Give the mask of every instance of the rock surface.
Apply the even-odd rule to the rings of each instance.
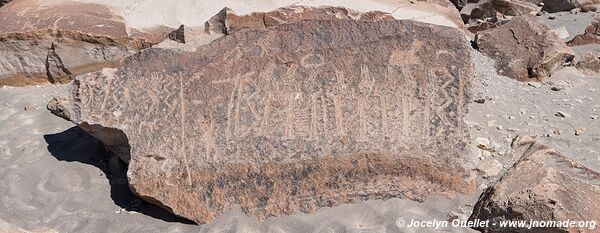
[[[550,76],[556,70],[560,68],[565,64],[570,63],[574,56],[574,52],[554,33],[542,22],[533,16],[517,16],[508,23],[496,28],[480,32],[476,35],[475,42],[478,50],[496,61],[496,66],[498,73],[520,81],[540,80]]]
[[[525,136],[517,139],[512,143],[516,154],[524,154],[519,162],[513,167],[495,184],[484,191],[476,205],[470,219],[491,220],[492,223],[504,220],[527,220],[554,221],[577,220],[587,221],[600,219],[600,190],[600,173],[595,172],[569,159],[558,152],[540,143],[529,137]],[[537,229],[533,228],[533,232],[582,232],[588,232],[589,228],[585,229],[569,228],[547,228]],[[519,229],[501,228],[480,229],[481,230],[499,232],[520,232]],[[521,227],[521,231],[527,230]]]
[[[118,61],[131,54],[152,45],[143,38],[132,38],[128,36],[122,17],[116,15],[103,5],[71,2],[66,2],[46,7],[40,7],[37,1],[30,0],[14,1],[0,9],[0,67],[0,86],[5,85],[21,86],[33,84],[54,83],[64,83],[70,81],[75,75],[98,70],[104,67],[114,67]]]
[[[495,17],[498,13],[504,15],[509,16],[530,15],[534,15],[539,12],[541,7],[535,5],[524,1],[514,0],[482,0],[477,3],[477,7],[471,10],[470,14],[470,18],[475,19],[481,19],[491,17]]]
[[[591,75],[596,74],[600,74],[600,58],[591,53],[586,53],[583,57],[579,59],[575,65],[576,68],[580,71],[586,74]]]
[[[107,144],[129,144],[131,153],[128,175],[131,188],[140,196],[177,214],[200,223],[206,223],[236,205],[260,218],[302,212],[314,212],[317,208],[374,199],[397,197],[419,200],[433,194],[449,195],[472,192],[474,188],[466,162],[468,137],[463,121],[473,69],[467,44],[460,30],[410,21],[386,21],[376,22],[315,20],[260,29],[242,30],[217,40],[193,53],[177,53],[164,50],[150,49],[125,60],[123,67],[81,76],[75,80],[71,96],[50,106],[53,112],[74,122]],[[127,138],[111,137],[111,142],[96,127],[121,132]]]

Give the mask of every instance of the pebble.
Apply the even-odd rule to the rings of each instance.
[[[599,116],[597,115],[593,115],[589,117],[594,120],[595,120],[599,118]]]
[[[480,137],[476,139],[477,147],[483,150],[491,150],[491,143],[489,139],[487,138],[482,138]]]
[[[528,82],[528,85],[536,88],[540,88],[542,85],[540,83],[536,82]]]
[[[499,130],[503,130],[503,126],[501,125],[499,125],[495,127],[497,128],[495,129]]]
[[[486,100],[485,98],[479,98],[474,100],[475,103],[483,104],[487,101]]]
[[[508,119],[515,119],[515,117],[513,116],[508,116]]]
[[[551,15],[547,18],[551,20],[552,20],[556,18],[554,15]]]
[[[554,91],[560,91],[564,89],[563,87],[555,86],[551,87],[551,90]]]
[[[571,116],[570,114],[562,111],[558,111],[555,115],[559,117],[566,118],[570,118]]]
[[[585,132],[588,130],[584,127],[580,127],[576,129],[575,130],[575,135],[578,136],[585,134]]]

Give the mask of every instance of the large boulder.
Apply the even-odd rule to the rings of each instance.
[[[585,167],[573,161],[556,151],[527,136],[516,139],[513,145],[514,153],[522,155],[521,159],[497,183],[486,189],[477,202],[470,220],[490,220],[488,227],[478,229],[487,232],[597,232],[598,226],[590,222],[600,220],[600,174]],[[530,220],[544,222],[553,221],[558,224],[562,224],[566,221],[576,221],[588,225],[577,227],[564,227],[560,226],[548,227],[536,227],[532,226],[532,230],[522,224],[521,228],[500,227],[500,222],[509,220],[532,222]]]
[[[475,41],[477,49],[485,55],[490,57],[496,61],[496,67],[499,73],[508,77],[522,81],[540,80],[550,76],[554,71],[571,62],[574,56],[574,52],[553,32],[540,20],[534,16],[526,15],[514,17],[510,22],[496,28],[479,32],[476,34]]]
[[[310,213],[319,208],[373,199],[404,198],[420,201],[431,195],[451,195],[474,192],[474,185],[468,161],[468,135],[463,119],[473,72],[468,44],[461,30],[411,21],[312,20],[257,29],[251,28],[234,32],[190,53],[174,52],[170,50],[148,49],[125,60],[122,67],[80,76],[74,81],[71,94],[63,99],[59,98],[47,106],[53,113],[70,120],[118,151],[129,164],[128,176],[130,186],[136,194],[181,216],[205,224],[236,205],[260,218],[297,213]]]
[[[33,84],[54,83],[64,83],[69,81],[78,74],[99,70],[104,67],[114,67],[119,60],[142,49],[149,47],[151,43],[142,38],[132,38],[128,36],[123,18],[113,13],[105,6],[94,4],[67,2],[45,6],[36,0],[22,0],[12,2],[0,9],[0,75],[0,85],[11,85],[20,86]]]

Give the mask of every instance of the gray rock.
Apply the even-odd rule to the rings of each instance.
[[[576,220],[587,221],[600,219],[600,210],[596,207],[600,206],[600,174],[593,171],[569,159],[553,149],[549,148],[529,137],[522,137],[513,142],[515,155],[523,155],[514,167],[510,168],[500,180],[484,191],[475,205],[473,213],[469,219],[473,220],[477,219],[483,221],[490,220],[489,228],[475,228],[484,232],[592,232],[589,227],[575,228],[554,227],[525,229],[526,228],[499,228],[498,221],[515,220],[557,221]]]

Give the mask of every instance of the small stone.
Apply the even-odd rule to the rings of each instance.
[[[542,85],[540,83],[536,82],[529,82],[528,85],[536,88],[540,88]]]
[[[597,115],[593,115],[589,117],[594,120],[595,120],[599,118],[599,116]]]
[[[550,15],[548,18],[548,19],[553,20],[556,18],[554,15]]]
[[[515,119],[515,117],[513,116],[508,116],[508,119]]]
[[[571,15],[572,14],[576,14],[582,11],[581,10],[580,8],[575,8],[569,11]]]
[[[497,176],[503,168],[502,164],[496,160],[491,159],[493,160],[487,160],[482,162],[478,165],[477,170],[481,176],[485,178]]]
[[[545,5],[543,4],[545,3],[541,2],[537,4],[539,5],[537,6],[543,7]]]
[[[578,136],[582,135],[588,130],[584,127],[580,127],[576,129],[575,130],[575,135]]]
[[[558,86],[555,86],[551,87],[551,90],[554,91],[560,91],[564,89],[563,87]]]
[[[480,137],[476,139],[477,147],[483,150],[491,150],[491,143],[489,139],[487,138],[482,138]]]
[[[499,130],[503,130],[503,126],[501,125],[499,125],[495,127],[497,128],[495,129]]]
[[[558,111],[555,115],[559,117],[566,118],[570,118],[571,116],[570,114],[562,111]]]
[[[475,99],[474,102],[477,103],[482,104],[486,102],[487,101],[483,98],[478,98],[480,99]]]

